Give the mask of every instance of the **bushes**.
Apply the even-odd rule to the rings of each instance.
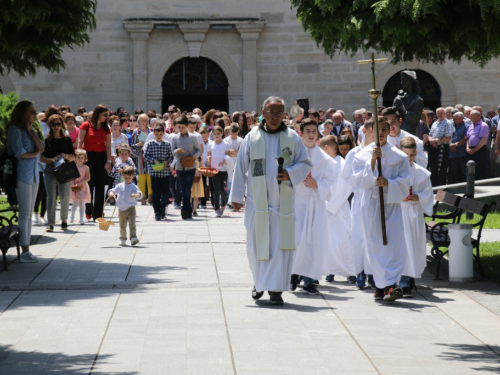
[[[6,129],[6,125],[10,118],[11,113],[15,106],[19,100],[19,95],[16,91],[12,91],[6,95],[0,94],[0,157],[2,156],[5,149],[5,143],[7,134]]]

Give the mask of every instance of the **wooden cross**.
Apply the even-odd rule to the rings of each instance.
[[[371,60],[362,60],[358,61],[358,64],[371,64],[372,76],[372,89],[368,91],[369,96],[373,99],[375,123],[375,128],[374,130],[376,139],[376,143],[377,147],[380,147],[379,131],[378,114],[377,101],[378,97],[382,92],[376,88],[375,69],[375,64],[378,63],[386,62],[389,60],[387,58],[377,59],[374,58],[374,53],[371,53]],[[383,187],[379,187],[380,204],[381,212],[381,220],[382,230],[383,244],[387,245],[386,225],[385,218],[385,211],[384,198]],[[379,157],[377,160],[378,171],[380,178],[382,175],[381,157]]]

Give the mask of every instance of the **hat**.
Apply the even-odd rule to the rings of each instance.
[[[404,74],[408,76],[414,80],[417,80],[417,76],[415,72],[416,71],[405,70],[400,73],[403,74]]]

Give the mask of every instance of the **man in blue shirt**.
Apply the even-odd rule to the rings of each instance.
[[[453,116],[453,125],[454,129],[451,137],[449,159],[450,157],[450,168],[449,183],[458,183],[466,181],[466,166],[468,159],[468,155],[466,149],[466,145],[468,137],[467,134],[467,126],[464,121],[464,114],[461,112],[456,112]]]

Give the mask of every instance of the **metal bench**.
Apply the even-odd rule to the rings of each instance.
[[[7,257],[6,255],[8,250],[11,246],[11,239],[13,239],[17,248],[17,258],[20,259],[19,232],[19,228],[17,224],[13,224],[18,222],[18,209],[14,208],[10,208],[8,209],[0,210],[0,249],[2,253],[3,257],[3,262],[4,270],[7,270]],[[4,215],[8,212],[13,212],[13,214],[10,218]]]

